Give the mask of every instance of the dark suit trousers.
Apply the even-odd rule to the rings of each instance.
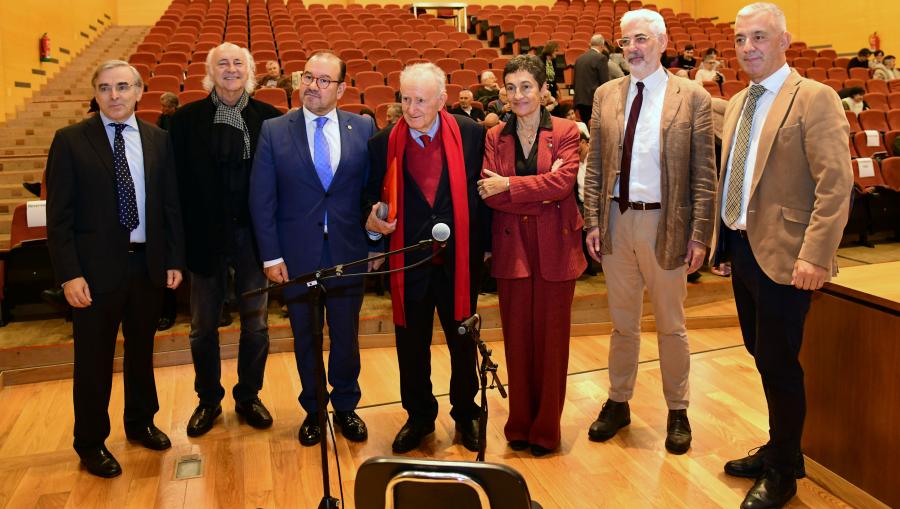
[[[541,278],[536,220],[520,224],[520,229],[525,245],[531,277],[515,279],[497,279],[506,358],[509,381],[509,417],[504,429],[507,441],[523,441],[553,450],[559,447],[561,439],[560,421],[565,401],[571,325],[571,310],[576,280],[556,282]]]
[[[803,372],[798,356],[801,348],[805,318],[809,308],[812,292],[797,289],[793,286],[775,283],[762,270],[755,259],[748,241],[723,225],[727,254],[732,263],[732,282],[739,320],[745,345],[754,359],[761,377],[769,414],[770,439],[765,460],[770,467],[792,475],[797,453],[800,449],[806,406]]]
[[[74,362],[73,393],[75,419],[74,434],[74,448],[79,451],[101,447],[111,431],[108,407],[111,392],[113,365],[118,330],[121,322],[124,336],[124,424],[126,429],[138,429],[152,423],[154,415],[159,409],[153,369],[153,341],[161,310],[162,289],[153,285],[148,276],[145,252],[136,252],[128,255],[127,279],[116,290],[106,293],[91,294],[92,304],[86,308],[73,308]]]
[[[363,277],[357,276],[346,279],[323,281],[326,290],[322,296],[321,305],[324,309],[324,317],[328,324],[330,345],[327,372],[328,381],[332,388],[329,398],[335,411],[351,411],[356,408],[361,396],[358,380],[360,369],[360,358],[358,338],[359,315],[363,298]],[[311,413],[318,410],[316,395],[316,360],[313,341],[308,292],[298,296],[286,289],[285,298],[288,307],[294,339],[294,352],[302,386],[298,400],[305,411]],[[325,239],[319,268],[333,267],[329,245]]]
[[[579,114],[581,121],[585,123],[590,130],[590,122],[592,114],[592,105],[577,105],[576,108]]]
[[[406,326],[395,326],[395,330],[400,376],[402,406],[408,412],[410,420],[427,423],[435,420],[438,413],[438,403],[432,392],[430,347],[432,342],[434,313],[436,309],[446,337],[451,361],[450,400],[452,407],[450,414],[454,420],[461,422],[479,417],[479,407],[473,402],[478,389],[475,343],[467,336],[459,336],[457,329],[460,322],[453,319],[453,284],[444,267],[439,265],[429,265],[423,270],[430,270],[427,290],[421,300],[405,299]]]

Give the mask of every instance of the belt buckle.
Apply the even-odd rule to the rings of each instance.
[[[638,202],[631,202],[630,204],[633,210],[640,210],[642,211],[647,210],[646,207],[646,203],[641,201],[636,201]]]

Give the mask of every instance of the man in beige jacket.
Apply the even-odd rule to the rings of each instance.
[[[740,507],[747,509],[781,507],[796,494],[796,478],[804,475],[800,446],[805,410],[803,371],[798,358],[803,336],[804,322],[813,290],[820,288],[837,270],[835,255],[848,215],[849,200],[853,181],[848,144],[849,126],[837,95],[830,87],[802,77],[786,65],[785,54],[791,42],[782,11],[774,4],[756,3],[739,10],[735,24],[735,43],[738,61],[751,80],[750,87],[733,97],[725,114],[722,157],[723,175],[718,189],[714,241],[713,264],[730,261],[735,299],[745,346],[753,356],[761,378],[769,410],[770,440],[754,454],[725,464],[727,474],[757,479]]]
[[[613,329],[609,358],[610,396],[588,433],[591,440],[605,442],[631,421],[628,401],[632,398],[638,367],[643,290],[648,287],[656,321],[664,394],[668,408],[666,450],[680,455],[690,448],[691,430],[688,418],[690,353],[685,323],[686,274],[699,269],[711,239],[716,175],[710,96],[699,84],[670,74],[660,65],[660,56],[668,43],[663,18],[655,11],[639,10],[626,13],[621,20],[622,38],[618,41],[631,68],[631,76],[609,81],[595,91],[591,124],[591,140],[585,180],[585,215],[587,252],[604,266]]]

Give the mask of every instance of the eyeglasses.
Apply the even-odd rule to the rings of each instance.
[[[642,34],[639,34],[632,38],[623,37],[617,40],[617,45],[621,48],[626,48],[632,43],[638,46],[642,46],[650,40],[650,36]]]
[[[309,73],[303,73],[301,76],[301,82],[305,85],[309,86],[315,81],[319,89],[327,89],[333,83],[342,83],[344,80],[333,80],[328,78],[322,77],[316,77]]]
[[[101,94],[106,95],[110,94],[114,88],[118,93],[125,93],[129,91],[132,87],[136,87],[138,84],[123,83],[119,83],[113,86],[104,84],[99,85],[97,89]]]

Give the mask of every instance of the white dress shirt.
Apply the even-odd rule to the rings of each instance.
[[[333,109],[323,117],[330,119],[323,125],[323,132],[328,143],[331,168],[334,175],[340,162],[341,147],[340,136],[340,127],[336,109]],[[315,155],[314,140],[316,128],[316,120],[319,116],[309,110],[304,106],[302,110],[305,123],[308,147],[311,159],[315,161]],[[272,260],[264,261],[263,265],[266,269],[284,262],[283,258],[280,258]],[[318,178],[315,168],[311,167],[312,172]],[[324,233],[327,233],[327,223],[324,227]]]
[[[630,114],[632,104],[637,93],[637,82],[641,80],[644,84],[642,104],[636,127],[632,149],[629,188],[629,200],[633,202],[658,203],[661,201],[660,129],[663,105],[668,79],[667,71],[661,66],[643,80],[631,79],[628,90],[624,115],[625,127]],[[614,188],[614,196],[619,196],[619,183],[618,178]]]
[[[125,148],[127,162],[134,185],[139,222],[138,226],[130,232],[130,243],[146,243],[146,211],[145,204],[146,198],[142,143],[135,115],[133,114],[123,122],[127,126],[122,132]],[[114,152],[115,127],[108,125],[115,122],[100,112],[100,117],[105,129],[112,151]]]
[[[747,212],[754,172],[761,130],[774,100],[791,72],[786,63],[784,66],[758,84],[763,86],[766,90],[757,100],[756,108],[752,122],[750,138],[750,146],[745,164],[741,208],[738,219],[733,225],[735,229],[746,230]],[[726,166],[723,187],[726,196],[723,196],[720,214],[724,222],[726,199],[728,190],[736,137],[739,130],[741,114],[738,119],[731,142],[731,147]]]

